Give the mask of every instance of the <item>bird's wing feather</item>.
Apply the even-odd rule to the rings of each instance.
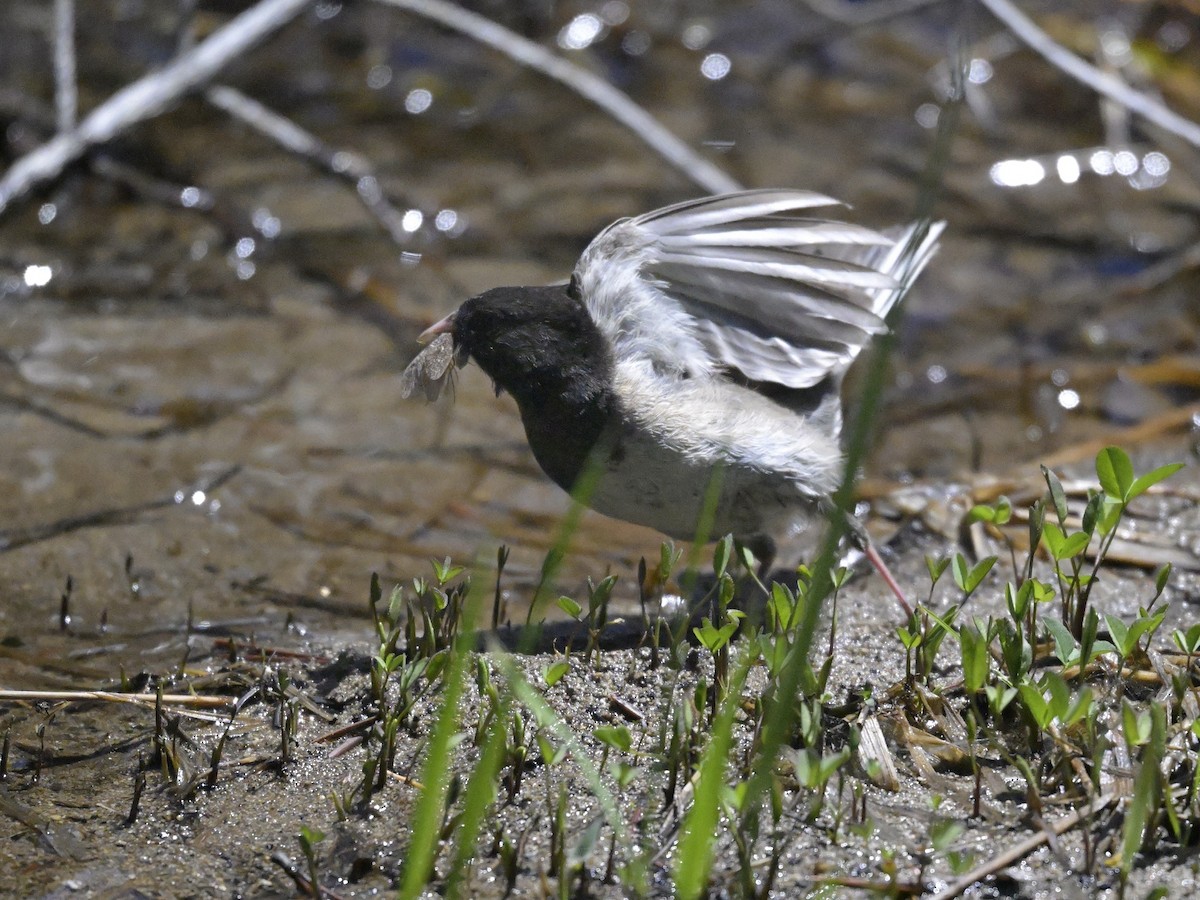
[[[734,368],[749,379],[804,389],[846,369],[872,336],[884,330],[884,318],[934,252],[942,224],[918,223],[883,233],[837,221],[787,214],[838,203],[829,197],[805,191],[757,190],[687,201],[613,224],[588,245],[575,270],[576,284],[590,313],[619,354],[647,358],[659,372],[695,377]]]

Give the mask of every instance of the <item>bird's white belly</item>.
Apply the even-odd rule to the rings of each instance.
[[[602,464],[588,505],[606,515],[654,528],[676,539],[691,541],[703,527],[702,541],[730,533],[745,535],[776,530],[801,514],[802,499],[793,485],[784,479],[715,460],[697,460],[641,434],[630,434]],[[586,489],[587,475],[582,480]]]
[[[833,491],[840,468],[840,453],[833,438],[795,414],[753,392],[723,380],[666,383],[647,375],[641,367],[618,367],[616,386],[626,408],[619,436],[596,460],[598,476],[587,504],[601,513],[654,528],[676,539],[691,540],[706,522],[707,537],[775,532],[812,513],[817,499]],[[587,491],[587,474],[580,481]]]

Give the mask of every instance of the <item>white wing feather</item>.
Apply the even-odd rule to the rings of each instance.
[[[843,222],[785,215],[838,202],[817,193],[787,190],[757,190],[687,201],[613,224],[594,239],[582,255],[574,273],[584,303],[621,358],[646,360],[661,375],[704,378],[725,369],[736,369],[748,378],[803,389],[844,371],[874,334],[884,331],[884,319],[935,251],[943,223],[918,223],[881,233]]]

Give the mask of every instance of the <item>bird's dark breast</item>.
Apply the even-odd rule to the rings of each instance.
[[[611,428],[609,411],[606,404],[532,403],[519,403],[523,423],[530,447],[540,467],[555,483],[568,492],[573,490],[595,452],[602,449],[606,454],[620,453],[620,449],[611,438],[616,429]]]

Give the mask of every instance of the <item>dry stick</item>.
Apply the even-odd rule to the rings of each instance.
[[[62,134],[70,131],[76,125],[77,109],[76,59],[74,34],[75,28],[74,0],[55,0],[54,61],[56,91],[55,95],[58,133]]]
[[[691,180],[711,193],[737,191],[742,187],[736,180],[696,152],[658,122],[654,117],[607,81],[491,20],[442,0],[378,0],[383,3],[421,15],[462,33],[505,54],[520,64],[553,78],[592,102],[632,131],[670,164]]]
[[[1174,112],[1155,99],[1131,88],[1118,78],[1095,67],[1058,44],[1009,0],[979,0],[987,9],[1021,40],[1059,69],[1086,86],[1200,148],[1200,125]]]
[[[146,75],[118,91],[90,113],[75,127],[59,135],[16,161],[0,179],[0,213],[10,203],[39,184],[57,177],[66,166],[83,155],[91,147],[108,141],[131,126],[156,115],[193,88],[209,80],[228,63],[244,53],[299,14],[312,0],[262,0],[258,4],[236,17],[205,40],[158,71]]]
[[[160,699],[156,694],[138,694],[107,691],[59,691],[37,690],[0,690],[0,702],[61,702],[96,701],[130,703],[153,707],[158,700],[167,705],[203,708],[224,708],[231,707],[237,702],[236,698],[210,695],[178,694],[163,694]]]
[[[329,172],[354,184],[357,189],[356,194],[367,209],[380,223],[395,243],[403,245],[411,239],[411,233],[403,227],[403,214],[384,195],[377,175],[366,159],[359,154],[344,150],[336,150],[292,121],[232,87],[217,84],[206,91],[205,96],[209,102],[273,140],[288,151],[308,159]]]
[[[1107,794],[1046,828],[1010,849],[983,863],[936,895],[931,900],[951,900],[986,877],[1002,871],[1050,840],[1063,834],[1112,804],[1117,798],[1117,794]]]

